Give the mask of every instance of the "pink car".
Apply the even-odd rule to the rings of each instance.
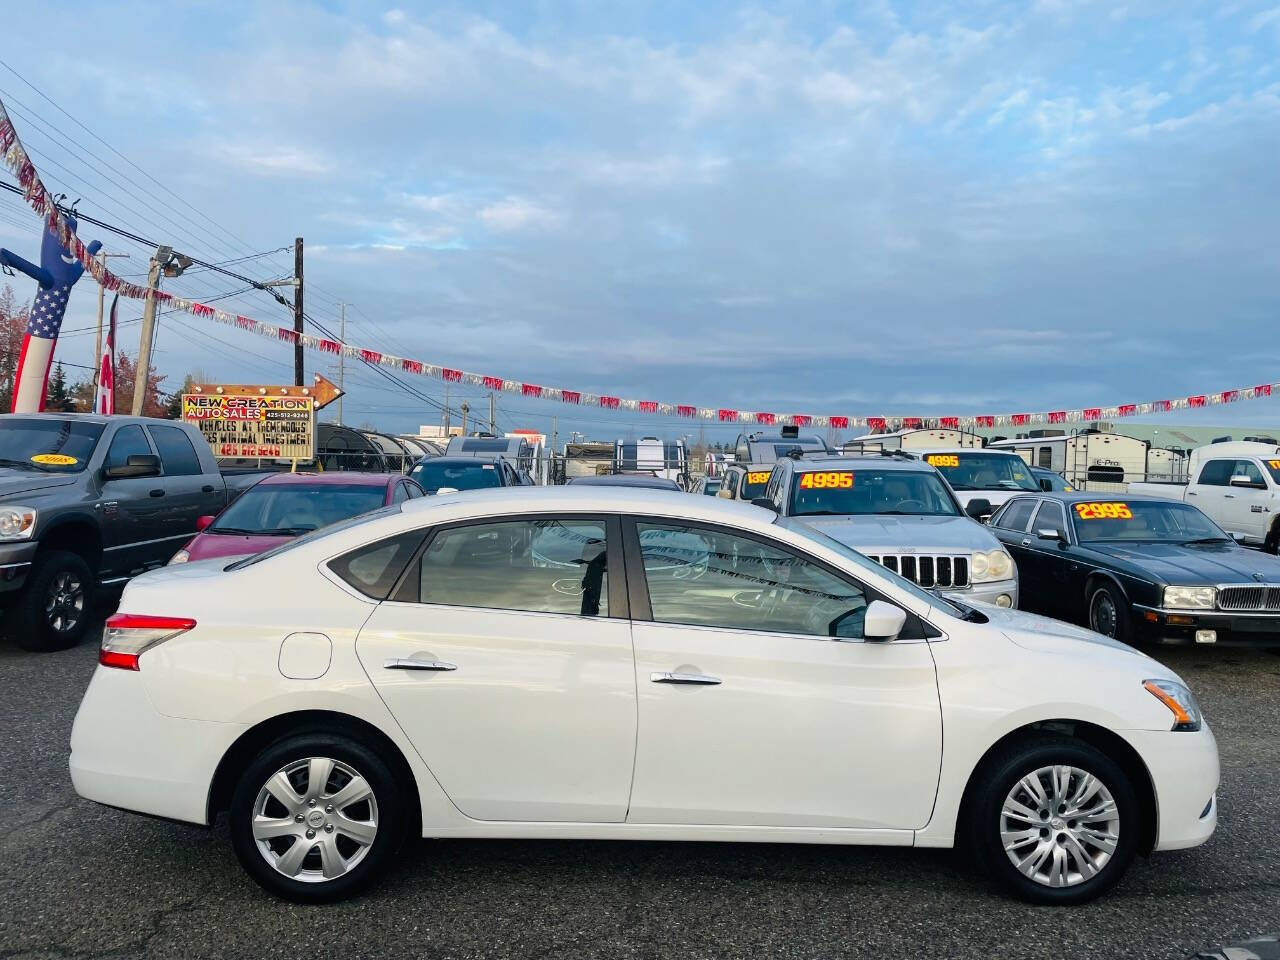
[[[317,528],[389,505],[425,495],[416,482],[400,474],[373,474],[349,472],[271,474],[244,492],[216,516],[202,516],[197,521],[197,535],[168,562],[183,563],[218,557],[243,556],[262,552]]]

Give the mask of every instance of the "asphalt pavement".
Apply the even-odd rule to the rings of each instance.
[[[1137,861],[1122,884],[1102,901],[1080,908],[1035,908],[1004,898],[949,851],[767,845],[533,841],[423,841],[410,846],[392,875],[358,901],[308,908],[271,899],[243,874],[231,850],[225,822],[208,829],[171,824],[97,806],[75,796],[66,769],[70,725],[97,656],[95,636],[74,650],[37,656],[0,641],[0,958],[246,957],[331,958],[675,957],[1056,958],[1176,958],[1280,930],[1280,656],[1258,651],[1221,649],[1166,650],[1160,653],[1196,690],[1222,747],[1223,779],[1218,833],[1205,847]]]

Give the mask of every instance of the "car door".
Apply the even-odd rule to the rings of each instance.
[[[1266,479],[1260,467],[1252,459],[1237,459],[1231,473],[1229,490],[1223,495],[1226,503],[1225,514],[1231,529],[1242,533],[1252,542],[1261,542],[1265,539],[1271,518],[1270,511],[1273,502]]]
[[[199,458],[186,432],[177,426],[150,423],[146,429],[161,460],[161,479],[152,489],[161,488],[158,517],[164,540],[156,544],[151,559],[164,563],[195,533],[197,517],[217,514],[221,509],[224,485],[220,477],[214,478],[202,473]]]
[[[1071,531],[1062,503],[1056,500],[1046,499],[1041,502],[1021,544],[1022,550],[1018,558],[1022,599],[1026,599],[1028,575],[1034,584],[1036,604],[1040,611],[1051,616],[1063,617],[1072,612],[1068,600],[1069,573],[1074,562],[1070,550]],[[1062,534],[1065,540],[1042,539],[1038,533],[1054,529]]]
[[[1232,491],[1229,482],[1235,467],[1235,459],[1218,458],[1206,461],[1201,467],[1198,476],[1194,478],[1187,488],[1186,501],[1196,506],[1227,531],[1237,531],[1227,511],[1228,506],[1233,501],[1226,498]]]
[[[779,543],[722,527],[673,521],[624,518],[628,557],[628,582],[641,590],[632,599],[639,729],[628,823],[914,829],[928,822],[934,802],[941,756],[941,721],[936,676],[928,642],[912,640],[877,643],[861,642],[861,619],[873,595],[865,586]],[[833,640],[830,625],[841,622],[849,642]]]
[[[446,793],[462,813],[477,820],[619,822],[625,818],[635,750],[636,704],[634,666],[617,522],[600,516],[538,516],[448,524],[433,530],[391,600],[381,603],[359,633],[356,652],[381,696]]]
[[[1030,522],[1040,500],[1034,497],[1018,497],[1010,500],[993,514],[990,524],[991,530],[1013,557],[1018,571],[1019,593],[1019,605],[1022,609],[1035,610],[1044,599],[1037,559],[1031,550]]]
[[[101,498],[96,507],[102,514],[104,547],[101,573],[104,580],[126,577],[147,567],[157,565],[169,558],[164,554],[167,538],[163,480],[158,476],[109,479],[103,473]],[[141,425],[132,423],[121,426],[111,439],[102,468],[127,465],[129,456],[156,454]]]

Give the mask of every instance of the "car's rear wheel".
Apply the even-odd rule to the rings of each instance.
[[[1019,898],[1036,904],[1065,905],[1084,903],[1104,893],[1118,881],[1135,855],[1139,831],[1137,798],[1131,782],[1119,765],[1093,746],[1066,736],[1047,735],[1013,745],[984,765],[983,776],[968,807],[970,847],[987,873]]]
[[[21,596],[14,608],[13,637],[19,646],[29,651],[44,652],[66,649],[76,645],[85,633],[92,596],[92,574],[86,561],[77,553],[63,550],[47,550],[38,555],[29,574]]]
[[[355,895],[384,871],[402,839],[406,817],[402,792],[384,759],[368,745],[350,737],[317,733],[295,735],[268,747],[247,765],[236,786],[230,808],[232,843],[243,866],[260,885],[281,897],[301,902],[329,902]]]
[[[1108,582],[1100,582],[1090,589],[1088,605],[1088,625],[1092,630],[1125,643],[1132,642],[1132,628],[1127,603],[1117,587]]]

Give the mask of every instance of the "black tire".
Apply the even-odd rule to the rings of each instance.
[[[251,760],[237,782],[229,809],[231,841],[241,864],[260,886],[279,897],[301,903],[324,903],[347,899],[363,890],[386,870],[404,838],[408,818],[402,789],[391,772],[391,765],[371,746],[346,734],[316,732],[292,735],[269,746]],[[293,775],[303,803],[293,817],[315,818],[314,825],[307,819],[295,830],[299,835],[268,840],[273,859],[282,859],[298,842],[309,848],[296,875],[313,879],[294,879],[273,865],[253,834],[253,821],[261,792],[276,773],[300,762],[304,767]],[[356,820],[372,820],[377,826],[371,844],[359,845],[339,829],[326,833],[327,825],[342,826],[342,818],[331,812],[326,814],[324,802],[310,803],[315,792],[304,774],[309,758],[326,758],[336,762],[328,781],[335,796],[345,784],[347,771],[361,776],[372,790],[373,801],[366,807],[359,803],[343,808]],[[329,880],[315,874],[324,870],[323,856],[331,842],[343,861],[354,861],[349,869]],[[262,812],[283,825],[291,816],[279,816],[284,804],[267,800]],[[314,840],[306,837],[304,831],[313,826]]]
[[[1080,740],[1061,735],[1047,734],[1012,744],[983,764],[966,808],[965,840],[982,870],[1019,900],[1042,905],[1072,905],[1085,903],[1105,893],[1118,882],[1136,854],[1141,814],[1133,786],[1122,768],[1098,749]],[[1003,825],[1018,830],[1004,818],[1005,802],[1022,780],[1045,767],[1069,766],[1095,777],[1111,795],[1119,820],[1115,830],[1114,849],[1091,878],[1073,878],[1070,885],[1056,887],[1023,874],[1007,854],[1001,832]],[[1072,868],[1081,861],[1067,854],[1072,842],[1063,840],[1066,830],[1054,837],[1056,811],[1050,810],[1051,820],[1042,827],[1034,821],[1025,832],[1037,834],[1023,846],[1015,847],[1012,855],[1031,856],[1047,845],[1052,859],[1059,858],[1054,846],[1062,848],[1061,858]],[[1082,782],[1077,778],[1068,780],[1067,794]],[[1079,821],[1058,818],[1062,823],[1079,825]],[[1081,847],[1087,854],[1099,851]]]
[[[88,564],[78,553],[61,550],[47,550],[37,555],[20,596],[10,612],[13,621],[10,630],[14,640],[23,649],[35,652],[49,652],[73,647],[80,641],[86,630],[94,594],[94,580]]]
[[[1274,555],[1280,553],[1280,519],[1272,527],[1265,539],[1262,548],[1264,552]]]
[[[1133,643],[1133,630],[1128,601],[1113,583],[1104,580],[1095,582],[1089,589],[1086,610],[1086,623],[1091,629],[1124,643]],[[1105,612],[1109,609],[1113,612],[1113,618],[1109,621]]]

